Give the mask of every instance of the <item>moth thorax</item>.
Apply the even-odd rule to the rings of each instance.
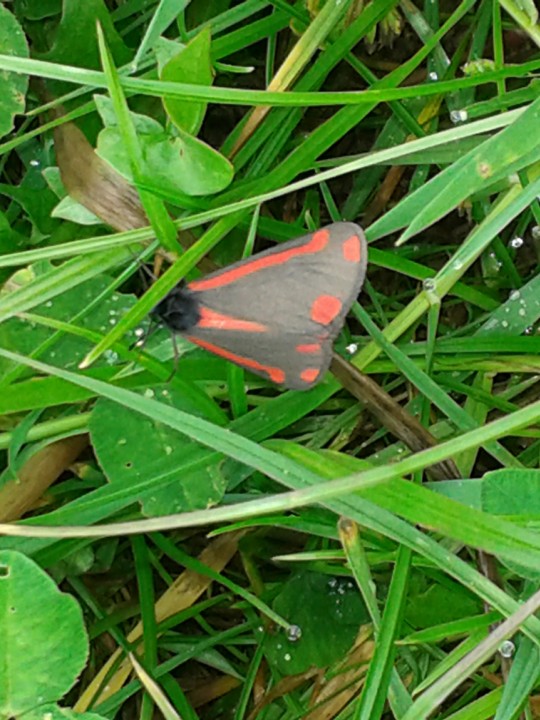
[[[198,303],[194,294],[187,289],[184,285],[180,285],[175,288],[156,306],[152,312],[157,317],[169,328],[173,331],[178,332],[187,332],[197,324],[200,318],[200,313],[198,307]]]

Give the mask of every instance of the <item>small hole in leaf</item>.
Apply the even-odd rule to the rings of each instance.
[[[10,567],[5,565],[0,565],[0,579],[4,578],[9,577],[10,573]]]

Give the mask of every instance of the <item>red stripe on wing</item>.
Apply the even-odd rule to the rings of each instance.
[[[200,318],[197,324],[197,328],[202,328],[218,330],[251,332],[256,333],[261,333],[268,332],[268,327],[260,323],[241,319],[218,312],[204,306],[199,307]]]
[[[295,347],[296,351],[303,354],[313,354],[318,353],[321,349],[321,345],[318,343],[312,343],[308,344],[300,344]]]
[[[217,355],[249,369],[266,373],[271,381],[277,384],[281,384],[285,382],[285,372],[279,368],[264,365],[252,359],[241,356],[226,350],[218,346],[195,337],[186,335],[187,339],[201,347]]]
[[[294,257],[307,254],[314,254],[322,251],[327,246],[331,234],[326,230],[319,230],[313,234],[309,240],[303,245],[283,251],[277,251],[267,256],[251,260],[244,264],[230,270],[226,270],[208,278],[191,282],[188,286],[190,290],[199,291],[211,290],[234,282],[247,275],[272,266],[284,264]]]

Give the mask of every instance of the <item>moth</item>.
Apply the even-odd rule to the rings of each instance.
[[[203,278],[175,287],[152,311],[166,326],[195,344],[272,382],[290,389],[307,390],[322,379],[331,362],[333,342],[342,329],[347,313],[359,293],[365,278],[367,262],[367,244],[362,229],[352,222],[337,222],[223,268]]]

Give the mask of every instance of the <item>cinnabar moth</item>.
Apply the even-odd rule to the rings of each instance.
[[[333,341],[341,330],[347,313],[360,290],[365,276],[367,260],[367,245],[361,228],[354,223],[338,222],[221,269],[201,279],[177,286],[152,311],[174,332],[181,334],[201,347],[275,383],[293,389],[308,389],[320,380],[330,365]]]

